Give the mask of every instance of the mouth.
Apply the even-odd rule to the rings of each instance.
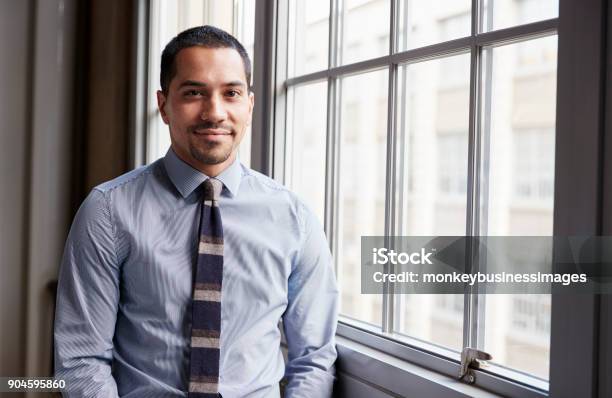
[[[207,129],[197,129],[193,130],[193,133],[197,135],[206,136],[227,136],[232,135],[231,131],[230,131],[223,129],[209,128],[205,128]]]

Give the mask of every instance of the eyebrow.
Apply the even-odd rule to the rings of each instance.
[[[187,80],[182,82],[179,86],[179,88],[194,86],[197,87],[205,87],[209,86],[205,83],[199,81],[191,80]],[[229,81],[231,82],[224,83],[223,86],[228,87],[246,87],[245,83],[241,81]]]

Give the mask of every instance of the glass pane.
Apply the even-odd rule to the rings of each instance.
[[[484,30],[487,31],[505,28],[530,23],[558,17],[558,10],[559,0],[484,0],[483,22]]]
[[[363,235],[384,235],[385,197],[386,134],[387,124],[387,96],[388,76],[387,69],[343,78],[342,82],[341,123],[340,139],[339,208],[337,237],[338,247],[337,260],[341,294],[341,314],[380,326],[382,318],[382,295],[361,295],[361,276],[360,239]]]
[[[343,29],[341,63],[348,64],[389,54],[390,14],[390,0],[345,0],[342,12],[342,23]]]
[[[309,73],[328,68],[328,57],[330,0],[311,0],[307,1],[299,0],[292,0],[289,5],[290,9],[289,13],[290,17],[289,24],[289,62],[288,73],[290,77]]]
[[[289,125],[289,132],[287,136],[286,182],[305,202],[315,213],[322,225],[324,218],[324,206],[326,159],[326,122],[327,82],[313,84],[296,87],[290,90],[289,95],[290,110],[288,115]]]
[[[250,0],[243,0],[235,3],[234,16],[233,33],[237,39],[241,42],[247,51],[252,64],[251,76],[253,76],[254,70],[253,64],[254,58],[254,41],[255,19],[255,2]],[[239,157],[241,162],[247,166],[250,166],[252,134],[252,129],[250,125],[246,131],[239,148]],[[253,77],[251,77],[251,86],[253,83]]]
[[[400,68],[400,110],[399,119],[401,128],[399,169],[401,185],[399,217],[401,236],[465,236],[466,226],[469,110],[470,54],[461,54],[455,56],[407,65]],[[461,350],[463,334],[463,295],[416,295],[400,294],[395,297],[398,302],[395,325],[395,332],[459,351]]]
[[[510,45],[485,49],[485,69],[484,100],[491,113],[484,116],[483,153],[484,165],[481,178],[481,234],[492,236],[550,236],[553,232],[554,173],[557,37],[551,36]],[[550,295],[486,295],[485,302],[484,337],[484,350],[492,354],[496,363],[548,380],[550,340]]]
[[[406,50],[468,36],[471,34],[471,0],[399,0],[399,26],[398,47],[400,51]]]

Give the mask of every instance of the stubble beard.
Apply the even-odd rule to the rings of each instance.
[[[188,143],[191,156],[199,162],[208,165],[216,165],[225,162],[230,156],[232,152],[232,145],[223,145],[223,143],[213,143],[215,142],[205,143],[204,148],[196,146],[193,142]]]

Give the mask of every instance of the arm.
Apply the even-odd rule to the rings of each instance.
[[[283,318],[283,324],[288,345],[288,361],[285,375],[288,382],[285,392],[285,398],[312,397],[331,397],[335,373],[334,364],[336,359],[335,336],[338,312],[338,293],[331,255],[323,230],[312,213],[306,210],[303,242],[289,278],[288,306]]]
[[[66,380],[65,397],[118,397],[116,382],[111,374],[111,365],[113,354],[113,339],[119,296],[119,267],[115,249],[114,232],[108,203],[102,191],[93,190],[84,202],[76,215],[67,240],[60,270],[54,331],[55,351],[55,377]]]

